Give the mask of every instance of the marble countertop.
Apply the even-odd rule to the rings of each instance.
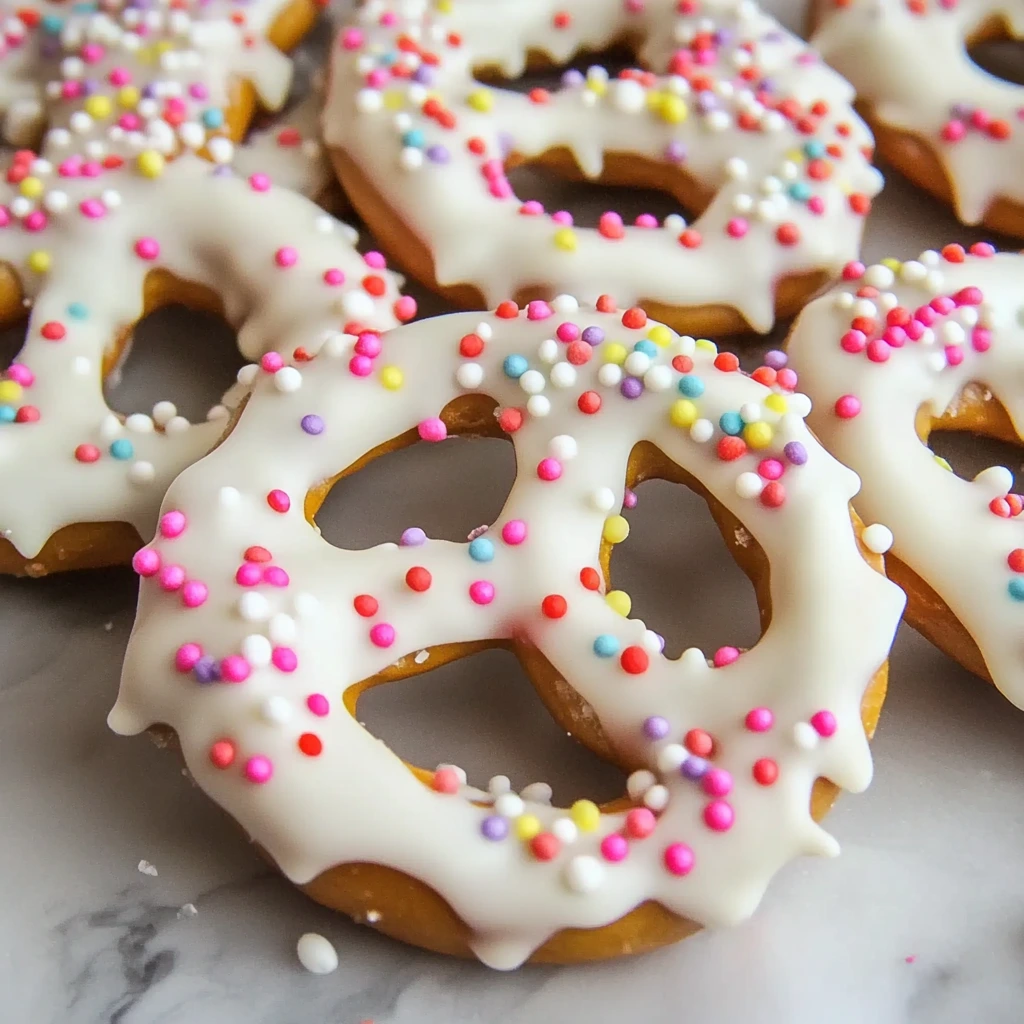
[[[1024,716],[904,626],[892,655],[890,692],[875,745],[876,781],[865,796],[842,796],[826,824],[842,844],[840,860],[795,862],[779,875],[755,918],[735,930],[701,935],[639,960],[573,968],[528,968],[508,976],[404,947],[312,904],[267,867],[227,817],[187,780],[177,757],[144,738],[118,739],[105,726],[134,612],[135,580],[124,570],[36,580],[0,579],[0,875],[0,1019],[21,1024],[523,1024],[701,1021],[752,1024],[1017,1024],[1024,1016],[1024,881],[1017,874],[1024,842]],[[410,761],[461,763],[477,783],[501,771],[520,787],[539,778],[553,783],[557,800],[613,794],[623,780],[560,735],[511,658],[493,653],[373,693],[360,708],[367,725]],[[652,483],[641,488],[630,539],[613,566],[641,615],[677,649],[757,638],[752,590],[728,557],[700,501],[681,488]],[[498,442],[464,442],[390,456],[337,487],[319,521],[330,540],[355,547],[393,538],[411,522],[453,540],[496,515],[514,470],[510,452]],[[146,324],[112,399],[127,411],[168,396],[197,416],[237,367],[227,332],[195,317],[185,323],[161,316]],[[944,210],[894,177],[870,220],[865,254],[872,259],[980,236],[958,226]],[[295,942],[307,930],[327,935],[338,951],[341,966],[327,977],[308,975],[296,961]],[[202,389],[186,383],[196,362],[210,379]],[[785,18],[797,23],[796,4],[786,4]]]

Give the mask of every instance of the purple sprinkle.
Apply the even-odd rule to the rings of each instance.
[[[692,780],[699,780],[708,771],[709,765],[703,758],[689,755],[680,767],[681,774],[685,777]]]
[[[561,80],[563,87],[568,88],[581,87],[585,82],[585,77],[579,70],[573,69],[569,69],[563,75]]]
[[[769,93],[774,93],[776,90],[776,85],[772,79],[768,78],[763,78],[759,84],[759,90]]]
[[[514,150],[515,146],[514,136],[508,132],[500,132],[497,138],[499,149],[503,157],[507,157]]]
[[[659,647],[659,652],[664,653],[666,643],[665,638],[660,634],[656,633],[654,634],[657,639]]]
[[[400,542],[402,546],[409,546],[414,547],[423,545],[427,539],[425,532],[421,528],[415,527],[409,527],[402,533]]]
[[[644,389],[643,382],[639,379],[635,377],[627,377],[622,380],[620,387],[621,394],[628,399],[635,399],[640,397]]]
[[[795,441],[787,443],[783,450],[786,457],[790,463],[797,466],[805,464],[808,458],[807,452],[802,443]]]
[[[509,828],[507,820],[499,815],[492,815],[485,818],[481,824],[481,831],[484,837],[493,841],[500,841],[507,837]]]
[[[426,155],[429,160],[438,164],[445,164],[449,162],[450,158],[450,152],[445,146],[438,144],[429,147],[426,151]]]
[[[596,346],[602,343],[605,338],[605,333],[602,328],[595,326],[591,326],[584,329],[582,333],[582,340],[592,346]]]
[[[681,141],[674,140],[665,147],[665,159],[669,162],[675,164],[680,164],[686,161],[687,155],[687,151],[685,146]]]
[[[632,490],[627,488],[624,493],[623,506],[628,509],[632,509],[636,507],[638,500],[636,493]]]
[[[417,83],[430,87],[434,80],[434,75],[432,70],[427,64],[421,64],[414,73],[413,78]]]
[[[193,668],[193,673],[197,681],[202,684],[208,684],[216,682],[220,680],[220,673],[218,664],[216,659],[209,655],[205,655],[196,662]]]
[[[698,109],[701,114],[707,114],[718,109],[720,105],[717,97],[712,93],[708,91],[701,91],[697,97],[697,105]]]
[[[308,414],[303,417],[301,421],[301,426],[304,432],[311,435],[318,435],[324,432],[325,426],[323,419],[319,416],[314,414]]]
[[[143,98],[151,99],[156,97],[156,93],[154,85],[151,83],[144,86],[142,90],[142,94]]]
[[[788,361],[788,357],[785,352],[778,350],[771,350],[765,353],[764,359],[765,365],[773,369],[778,370],[786,366]]]
[[[643,724],[643,731],[645,736],[652,740],[656,740],[664,738],[668,734],[670,727],[668,722],[663,716],[651,716],[646,719]]]
[[[231,166],[226,164],[216,166],[211,173],[211,176],[224,178],[229,177],[234,177],[235,173]]]
[[[956,103],[951,108],[951,115],[954,120],[967,120],[971,117],[974,108],[969,105],[961,103]]]

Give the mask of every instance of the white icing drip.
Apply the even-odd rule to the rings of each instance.
[[[951,183],[957,215],[965,224],[980,224],[993,200],[1001,197],[1016,203],[1024,203],[1024,180],[1019,170],[1024,163],[1023,87],[997,78],[972,63],[963,41],[989,18],[1002,18],[1016,39],[1024,39],[1024,4],[1019,0],[961,0],[951,5],[927,0],[925,12],[915,15],[904,0],[855,0],[843,8],[830,8],[812,42],[828,62],[851,81],[859,98],[871,104],[881,122],[919,137],[937,154]],[[969,123],[975,110],[1009,124],[1011,137],[996,141],[986,131]],[[942,131],[952,120],[963,126],[966,132],[956,142],[943,139]]]
[[[993,467],[967,483],[942,466],[916,436],[915,415],[921,405],[937,418],[970,382],[982,385],[1004,405],[1019,437],[1024,429],[1024,256],[1002,254],[987,258],[968,256],[962,264],[942,263],[936,289],[923,287],[914,268],[892,287],[900,303],[912,313],[936,295],[954,295],[962,289],[976,287],[985,295],[981,309],[959,309],[950,317],[939,317],[926,337],[893,350],[883,365],[841,350],[839,340],[850,327],[851,315],[836,298],[853,292],[862,282],[847,284],[811,304],[799,318],[788,346],[792,362],[814,403],[809,424],[833,454],[860,474],[864,485],[854,504],[866,522],[882,523],[893,532],[892,552],[937,591],[975,640],[996,685],[1013,703],[1024,707],[1024,664],[1019,643],[1023,606],[1008,593],[1009,583],[1019,576],[1007,564],[1008,553],[1024,544],[1020,518],[1001,518],[988,510],[991,500],[1005,496],[1013,478],[1006,468]],[[974,351],[971,328],[959,349],[963,362],[951,366],[941,340],[944,324],[970,321],[976,311],[992,335],[989,351]],[[834,411],[836,400],[849,393],[861,399],[861,413],[852,419],[840,419]]]
[[[187,527],[175,539],[157,538],[151,549],[209,587],[209,599],[194,611],[152,579],[144,582],[111,727],[132,734],[160,721],[174,727],[194,779],[238,820],[295,882],[304,883],[336,864],[361,860],[402,870],[437,890],[469,925],[476,955],[498,969],[515,967],[558,929],[605,926],[649,898],[705,925],[730,924],[752,913],[774,871],[800,852],[835,854],[837,846],[808,816],[811,787],[820,775],[858,792],[871,780],[870,756],[859,716],[864,688],[885,658],[904,603],[899,590],[867,566],[856,547],[847,505],[859,485],[768,388],[741,374],[714,369],[714,347],[653,329],[626,329],[618,316],[586,310],[572,319],[630,347],[652,332],[658,340],[652,365],[667,368],[676,355],[691,357],[706,389],[694,400],[713,437],[702,443],[668,418],[681,390],[649,391],[633,401],[598,382],[598,366],[615,351],[606,345],[580,366],[574,389],[544,388],[551,405],[546,416],[529,415],[512,437],[520,472],[498,521],[473,543],[493,544],[493,560],[475,561],[466,545],[439,541],[350,552],[327,545],[302,516],[306,492],[388,440],[435,417],[461,394],[459,339],[473,331],[486,345],[472,359],[480,369],[477,390],[506,408],[523,407],[527,394],[503,368],[508,356],[531,357],[564,318],[456,314],[389,331],[370,377],[357,377],[348,369],[349,351],[327,345],[302,371],[301,388],[283,392],[261,373],[248,406],[225,443],[174,481],[162,508],[184,514]],[[439,767],[460,791],[449,795],[428,788],[345,711],[339,696],[345,688],[434,645],[514,637],[529,639],[591,708],[622,760],[646,767],[630,778],[630,793],[659,814],[653,835],[630,843],[626,860],[605,860],[600,842],[625,826],[623,813],[601,815],[595,831],[571,830],[542,789],[515,798],[503,776],[490,781],[490,793],[464,786],[458,769]],[[652,652],[644,623],[623,617],[580,579],[581,568],[596,566],[606,520],[621,504],[629,451],[643,437],[655,443],[740,518],[771,560],[772,620],[762,640],[727,667],[710,670],[703,656],[672,661]],[[227,659],[274,613],[295,615],[294,672],[255,666],[243,684],[202,683],[175,669],[176,650],[197,643],[208,660],[194,671],[239,667]],[[732,772],[735,825],[715,833],[701,821],[710,797],[678,771],[659,768],[659,752],[696,726],[716,740],[714,766]],[[541,864],[514,836],[495,842],[480,835],[484,820],[501,811],[530,814],[566,844],[553,860]],[[769,445],[729,463],[716,456],[721,415],[757,405],[771,433]],[[768,455],[784,463],[785,504],[774,508],[736,495],[735,478]],[[261,544],[289,578],[288,586],[235,584],[244,551]],[[648,670],[628,676],[618,656],[599,657],[593,644],[600,635],[648,650]],[[687,877],[670,874],[662,864],[667,846],[685,842],[696,859]],[[537,469],[554,441],[564,460],[558,480],[541,480]],[[258,756],[273,761],[273,777],[263,785],[248,781],[242,769]],[[755,783],[751,765],[765,756],[776,760],[780,773],[774,786]],[[291,718],[272,722],[252,713],[271,697],[289,702]],[[775,714],[770,732],[749,731],[744,716],[759,705]],[[261,596],[266,607],[255,624],[238,616],[241,596]],[[600,412],[585,416],[577,406],[580,392],[593,389],[603,398]],[[828,739],[810,723],[823,708],[834,713],[837,729]],[[540,605],[550,593],[566,597],[565,616],[547,618]],[[320,756],[304,756],[295,746],[306,731],[323,741]],[[476,580],[494,585],[494,601],[479,605],[468,596]],[[432,574],[428,591],[415,591],[405,580],[415,566]],[[374,646],[370,630],[386,623],[396,630],[391,647]],[[353,600],[362,593],[380,601],[374,617],[357,615]],[[652,741],[642,725],[651,716],[664,716],[668,734]],[[781,449],[790,441],[803,445],[807,464],[787,464]],[[230,766],[214,767],[211,744],[233,743]],[[524,542],[506,542],[504,528],[519,519],[527,524]],[[330,714],[318,716],[306,701],[312,693],[329,697]],[[323,431],[310,434],[301,421],[322,416]],[[612,507],[595,507],[591,497],[606,488]],[[793,742],[798,725],[811,732],[814,743]]]
[[[864,218],[850,209],[850,194],[876,195],[882,180],[860,151],[871,146],[870,134],[849,106],[853,90],[813,56],[800,41],[749,2],[709,0],[695,16],[678,15],[675,0],[650,0],[633,11],[620,0],[454,1],[448,14],[378,0],[363,7],[358,29],[343,30],[334,57],[324,125],[327,144],[345,152],[431,252],[440,285],[474,284],[491,304],[524,288],[571,292],[591,302],[604,290],[626,304],[650,299],[676,308],[720,303],[736,309],[759,331],[772,326],[775,284],[782,277],[823,269],[833,275],[858,252]],[[713,200],[694,226],[703,239],[697,249],[681,245],[678,217],[664,229],[617,225],[622,237],[613,240],[592,229],[568,229],[545,214],[523,215],[499,167],[509,149],[528,158],[559,147],[569,148],[587,177],[598,176],[607,153],[635,154],[669,165],[685,150],[684,166]],[[472,67],[488,64],[518,75],[529,50],[542,50],[560,64],[582,49],[601,50],[626,33],[644,39],[639,56],[660,75],[653,79],[666,116],[647,110],[648,92],[637,81],[606,82],[600,73],[555,92],[541,105],[510,91],[482,87],[472,79]],[[400,32],[406,32],[441,59],[439,66],[418,66],[418,57],[405,58],[425,82],[396,79],[379,90],[367,86],[369,72],[380,72],[376,56],[393,53]],[[822,100],[829,109],[810,134],[802,134],[780,112],[766,109],[741,74],[750,59],[778,98],[793,97],[805,107]],[[730,36],[711,59],[691,65],[713,84],[698,95],[683,75],[667,75],[674,53],[694,43],[696,34],[720,31]],[[839,143],[843,156],[825,158],[832,172],[826,181],[807,177],[808,149]],[[428,99],[438,100],[458,119],[454,130],[444,130],[420,110]],[[801,234],[797,244],[780,244],[775,235],[782,224],[794,224]],[[483,141],[487,155],[474,157],[467,145],[472,137]],[[731,238],[727,225],[741,219],[745,235]],[[552,27],[558,13],[572,18],[568,28]],[[396,14],[393,28],[378,25],[384,13]],[[824,204],[818,215],[806,203],[811,195]],[[479,96],[493,107],[488,113],[475,108]],[[739,116],[749,116],[752,131],[737,126]],[[447,33],[458,33],[460,46],[446,44]],[[448,153],[444,162],[435,162],[438,146]],[[742,154],[743,175],[737,176],[736,154]],[[750,40],[753,57],[739,45]]]

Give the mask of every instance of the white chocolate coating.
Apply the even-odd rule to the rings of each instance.
[[[514,968],[560,928],[605,926],[650,898],[704,925],[729,925],[753,912],[773,872],[799,853],[835,854],[838,844],[809,817],[810,788],[820,775],[857,792],[871,780],[871,760],[860,717],[861,695],[888,652],[903,605],[902,593],[860,557],[848,513],[858,478],[819,447],[799,416],[807,401],[713,366],[715,347],[652,325],[626,328],[620,314],[594,312],[565,296],[509,319],[497,314],[454,314],[387,332],[379,357],[350,365],[352,339],[331,341],[284,391],[278,376],[262,373],[234,430],[215,451],[180,475],[165,498],[160,536],[136,558],[145,579],[111,727],[126,734],[163,722],[175,729],[189,770],[298,884],[342,862],[373,862],[403,871],[437,890],[472,930],[471,946],[484,963]],[[595,815],[589,831],[543,799],[500,799],[464,785],[446,794],[427,787],[344,710],[341,692],[401,659],[409,672],[431,665],[415,654],[438,645],[516,637],[535,646],[594,711],[618,756],[655,776],[634,775],[629,788],[658,815],[649,837],[629,840],[626,859],[612,860],[602,852],[629,819],[623,813]],[[618,522],[630,450],[646,437],[695,477],[741,520],[771,560],[772,621],[757,646],[743,653],[723,648],[711,663],[695,648],[670,661],[643,622],[620,615],[580,574],[595,573],[601,541]],[[303,499],[310,489],[411,427],[429,433],[451,399],[481,393],[524,416],[512,438],[520,471],[499,520],[471,545],[431,540],[352,551],[329,546],[303,517]],[[682,770],[703,770],[680,744],[690,729],[705,729],[716,741],[713,767],[732,789],[713,799]],[[739,410],[765,446],[727,462],[716,454],[724,436],[718,420]],[[603,330],[589,361],[574,365],[558,331],[563,322]],[[785,503],[770,508],[750,486],[765,458],[778,463]],[[526,814],[561,846],[545,863],[514,835]],[[178,566],[206,600],[192,609],[163,579]],[[665,866],[666,850],[678,842],[692,858],[692,871],[673,875]],[[691,426],[676,427],[683,377],[696,405]],[[752,764],[774,758],[779,776],[772,786],[754,782]],[[755,732],[744,723],[754,708],[771,709],[770,730]],[[431,573],[429,590],[413,590],[407,573],[417,566]],[[541,610],[546,596],[561,595],[568,606],[559,618]],[[584,415],[577,402],[588,391],[601,396],[600,411]],[[359,594],[378,601],[377,613],[363,618],[353,603]],[[462,356],[460,339],[471,334],[484,345],[478,355]],[[735,823],[718,832],[704,822],[731,809]],[[317,756],[300,751],[309,733],[323,745]],[[505,839],[484,838],[482,828],[511,829]],[[644,668],[630,674],[625,658],[639,656]],[[245,681],[213,682],[215,673]]]
[[[1009,552],[1024,545],[1024,529],[1004,500],[1013,482],[1010,470],[992,466],[969,483],[956,476],[921,443],[915,431],[915,416],[922,406],[933,418],[941,415],[969,383],[979,384],[1003,404],[1019,436],[1024,426],[1024,257],[1017,255],[967,256],[963,263],[949,263],[933,252],[903,264],[895,277],[885,266],[868,268],[866,278],[853,279],[809,305],[798,320],[788,345],[791,360],[814,404],[808,423],[831,453],[860,474],[864,485],[854,504],[865,522],[882,522],[893,531],[893,553],[936,591],[974,638],[996,685],[1015,705],[1024,706],[1024,658],[1020,647],[1021,597],[1013,595],[1021,576],[1008,565]],[[964,289],[980,289],[982,304],[959,304],[948,314],[937,316],[918,341],[908,340],[899,348],[883,347],[886,362],[872,362],[865,351],[845,352],[840,343],[856,314],[882,317],[887,309],[900,305],[913,313],[940,296],[956,296]],[[856,396],[862,408],[852,419],[837,416],[836,401],[846,395]],[[864,283],[880,287],[877,298],[855,298]]]
[[[453,0],[446,4],[373,0],[362,9],[357,27],[342,30],[335,48],[324,125],[325,142],[347,154],[432,255],[436,280],[442,286],[470,283],[492,304],[523,289],[549,296],[565,290],[593,302],[603,290],[625,303],[656,302],[679,308],[718,304],[735,309],[757,330],[768,330],[774,319],[774,287],[779,278],[822,270],[834,275],[859,252],[863,215],[882,181],[863,153],[873,145],[869,132],[851,109],[852,88],[792,35],[748,0],[708,0],[694,5],[696,13],[678,14],[676,0],[625,3],[621,0]],[[510,153],[529,159],[564,146],[588,178],[599,177],[607,154],[633,155],[687,172],[711,202],[689,231],[679,215],[645,226],[623,226],[619,215],[605,215],[603,230],[572,228],[564,213],[551,214],[515,198],[501,165]],[[510,77],[523,73],[529,51],[540,51],[560,65],[582,50],[600,51],[625,36],[642,40],[638,56],[655,77],[610,82],[600,67],[540,102],[512,91],[482,87],[472,78],[473,67],[494,66]],[[455,117],[451,129],[423,110],[433,99]],[[395,48],[402,33],[438,62],[425,63],[419,51],[402,54]],[[396,56],[410,75],[389,79]],[[482,140],[482,154],[468,148],[472,139]],[[820,101],[828,112],[810,113]]]
[[[961,0],[910,4],[905,0],[854,0],[841,7],[829,7],[812,42],[826,60],[852,83],[859,99],[871,104],[880,122],[919,137],[935,152],[952,186],[956,215],[966,224],[979,224],[996,198],[1024,204],[1024,121],[1024,87],[997,78],[972,63],[963,41],[988,21],[999,18],[1016,40],[1024,39],[1024,4],[1019,0]]]

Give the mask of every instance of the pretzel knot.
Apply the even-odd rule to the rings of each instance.
[[[809,405],[779,362],[747,377],[731,355],[603,299],[598,310],[564,296],[521,309],[507,301],[491,314],[456,314],[402,327],[381,337],[336,338],[301,370],[260,372],[251,400],[223,445],[175,480],[165,500],[158,535],[134,560],[143,578],[139,613],[110,725],[129,734],[163,722],[176,732],[189,769],[289,876],[317,898],[421,946],[476,955],[495,967],[510,968],[527,959],[584,959],[650,948],[704,924],[735,922],[752,912],[774,870],[800,852],[834,853],[837,845],[815,822],[834,796],[834,784],[860,791],[872,774],[867,744],[884,688],[884,662],[903,604],[902,594],[864,559],[848,505],[859,481],[821,448],[802,422]],[[584,743],[632,772],[625,800],[602,808],[587,799],[561,810],[539,794],[475,789],[456,768],[413,769],[362,729],[355,716],[356,698],[370,685],[411,675],[488,646],[513,647],[558,722]],[[654,474],[690,484],[706,497],[733,553],[755,581],[765,631],[753,649],[687,650],[676,661],[664,657],[660,637],[631,615],[628,594],[608,589],[608,551],[629,533],[621,511],[626,486]],[[499,519],[464,545],[431,539],[410,528],[400,542],[357,552],[331,547],[310,524],[335,479],[395,446],[479,433],[509,433],[520,471]]]
[[[343,185],[365,221],[410,272],[460,305],[477,309],[511,295],[521,301],[568,292],[593,302],[604,289],[687,332],[768,330],[776,314],[792,313],[859,251],[863,222],[882,179],[870,165],[872,137],[852,108],[852,89],[797,38],[748,0],[645,0],[542,0],[538,2],[458,0],[433,5],[377,0],[363,6],[357,23],[342,31],[334,55],[323,130]],[[606,211],[595,228],[576,226],[569,211],[547,211],[537,200],[517,198],[506,172],[524,162],[537,162],[571,178],[661,189],[701,216],[690,225],[677,213],[663,219],[644,213],[630,226],[618,212]],[[566,65],[579,53],[596,53],[626,41],[642,65],[613,77],[605,67],[566,71],[559,90],[535,88],[523,94],[480,83],[476,71],[516,76],[530,64]]]
[[[180,302],[221,313],[238,331],[238,347],[252,361],[276,346],[292,361],[344,326],[386,328],[413,315],[415,303],[401,298],[380,254],[358,255],[353,232],[257,170],[237,179],[228,164],[252,109],[252,89],[239,76],[256,83],[266,103],[279,106],[287,91],[291,64],[272,42],[288,45],[301,35],[303,4],[197,2],[163,10],[113,6],[88,13],[50,9],[37,19],[23,12],[24,39],[8,33],[7,71],[14,80],[33,83],[48,127],[38,153],[21,149],[6,165],[0,185],[0,317],[13,321],[31,307],[25,347],[0,381],[0,571],[30,572],[127,562],[140,537],[152,533],[160,496],[178,471],[210,448],[224,428],[228,407],[216,406],[207,423],[192,426],[165,400],[151,411],[123,417],[109,409],[101,381],[127,352],[131,328],[144,314],[164,304]],[[243,389],[234,389],[225,400],[235,404]]]

